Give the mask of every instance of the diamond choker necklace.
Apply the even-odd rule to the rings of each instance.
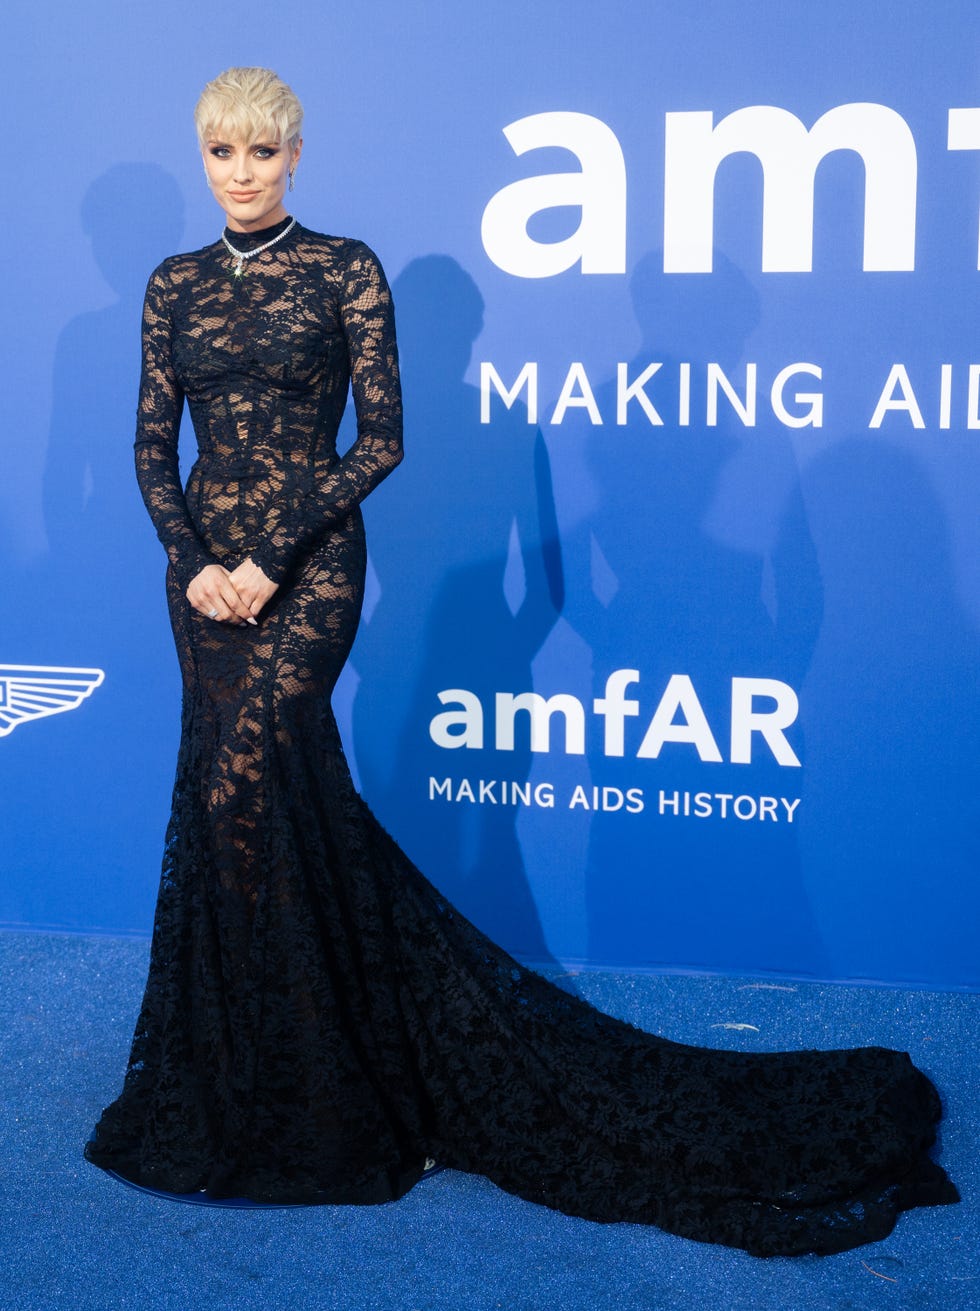
[[[245,261],[250,259],[273,246],[284,238],[295,225],[296,219],[292,218],[288,225],[276,236],[269,241],[253,249],[246,251],[242,251],[235,248],[222,232],[221,239],[234,261],[231,269],[232,275],[236,278],[241,278],[245,272]]]

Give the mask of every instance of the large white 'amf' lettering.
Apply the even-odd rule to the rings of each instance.
[[[915,142],[905,120],[896,111],[874,102],[839,105],[821,116],[809,131],[794,114],[774,106],[750,106],[731,113],[714,126],[712,111],[676,112],[666,114],[664,226],[664,270],[677,273],[711,272],[712,262],[715,176],[721,161],[734,153],[747,152],[759,158],[763,171],[762,271],[767,272],[807,272],[812,270],[814,179],[817,166],[828,153],[846,148],[860,154],[865,170],[864,270],[910,270],[914,268],[917,165]]]
[[[534,149],[554,146],[569,150],[579,158],[581,171],[533,176],[509,184],[496,193],[485,207],[481,229],[483,244],[490,259],[507,274],[527,278],[542,278],[562,273],[580,260],[583,274],[626,272],[626,169],[621,147],[614,133],[604,122],[590,115],[573,112],[546,112],[519,119],[502,130],[517,156]],[[556,207],[574,207],[580,209],[580,224],[574,233],[559,242],[540,242],[528,235],[527,224],[536,213]]]
[[[980,108],[950,108],[948,115],[948,127],[947,146],[950,151],[980,150]],[[978,238],[978,253],[977,268],[980,269],[980,238]]]
[[[916,217],[917,159],[915,143],[906,121],[894,110],[878,103],[854,102],[831,108],[808,129],[793,113],[776,106],[750,106],[734,111],[715,124],[712,111],[668,112],[665,117],[664,268],[667,273],[711,272],[716,173],[724,158],[743,151],[757,156],[763,171],[762,271],[799,272],[812,269],[815,173],[827,154],[846,149],[860,156],[865,169],[864,270],[913,270]],[[546,112],[521,118],[502,129],[516,155],[546,147],[567,149],[579,159],[579,171],[534,175],[510,183],[492,196],[482,216],[482,240],[489,258],[506,273],[525,278],[545,278],[564,272],[579,261],[583,274],[626,272],[626,168],[620,143],[610,127],[591,115],[574,112]],[[581,212],[577,231],[559,241],[538,241],[528,234],[528,224],[539,212],[569,206]],[[952,150],[980,150],[980,111],[973,109],[950,110],[948,146]]]

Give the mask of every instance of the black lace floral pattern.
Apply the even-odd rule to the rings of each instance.
[[[86,1155],[150,1188],[283,1202],[368,1203],[398,1198],[419,1179],[425,1158],[484,1175],[520,1196],[596,1221],[634,1221],[764,1254],[836,1251],[886,1236],[902,1208],[957,1200],[956,1190],[928,1154],[941,1108],[935,1089],[903,1053],[880,1049],[747,1055],[680,1046],[605,1015],[514,961],[455,910],[398,849],[354,791],[328,700],[359,623],[365,561],[359,502],[401,459],[400,399],[390,293],[377,260],[362,243],[319,235],[297,225],[235,278],[223,244],[165,261],[147,287],[136,456],[140,487],[169,558],[168,597],[183,678],[182,736],[146,987],[122,1094],[103,1114]],[[281,586],[256,627],[211,623],[189,608],[183,589],[202,566],[215,560],[232,567],[249,555]],[[186,395],[200,450],[185,490],[178,473],[177,436]],[[350,383],[358,418],[356,443],[339,459],[334,441]],[[253,234],[253,247],[277,232]]]

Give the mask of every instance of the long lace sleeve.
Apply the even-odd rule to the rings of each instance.
[[[251,552],[252,559],[274,582],[281,582],[296,554],[313,546],[331,526],[341,521],[397,466],[402,457],[402,407],[392,299],[385,275],[377,258],[364,243],[355,242],[345,271],[339,302],[340,319],[347,342],[357,426],[356,438],[347,453],[297,506],[279,505],[266,518],[264,537]]]
[[[199,537],[188,512],[180,477],[178,454],[178,440],[184,394],[174,371],[171,354],[172,322],[168,298],[168,282],[159,268],[150,278],[144,302],[142,326],[142,363],[135,444],[135,458],[137,478],[144,502],[182,588],[204,567],[216,561]]]

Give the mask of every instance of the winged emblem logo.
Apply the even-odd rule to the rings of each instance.
[[[97,669],[52,666],[0,665],[0,736],[9,735],[16,727],[25,722],[75,709],[104,681],[104,671]]]

